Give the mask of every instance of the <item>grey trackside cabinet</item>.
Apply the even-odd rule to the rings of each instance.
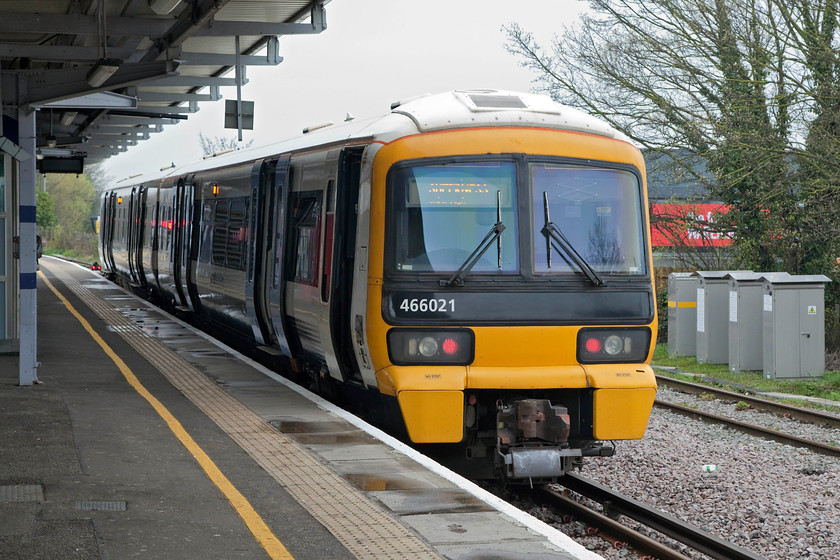
[[[761,371],[763,367],[763,333],[762,300],[765,277],[777,275],[787,276],[787,273],[772,273],[766,274],[738,271],[727,275],[729,287],[728,298],[728,357],[729,371]]]
[[[698,271],[694,274],[697,278],[696,358],[698,363],[723,364],[729,361],[728,343],[729,339],[728,319],[729,315],[729,281],[728,277],[731,273],[740,271]]]
[[[786,277],[769,277],[764,280],[762,305],[763,325],[763,372],[765,378],[802,378],[823,376],[825,366],[824,285],[831,280],[824,275],[790,275]]]
[[[696,356],[696,314],[697,278],[691,273],[671,273],[668,277],[668,357],[685,356]]]

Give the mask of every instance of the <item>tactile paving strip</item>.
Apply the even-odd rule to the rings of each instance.
[[[359,559],[437,559],[442,558],[419,537],[384,511],[346,481],[317,460],[295,442],[274,429],[261,418],[227,393],[161,342],[146,333],[100,297],[84,287],[58,266],[46,267],[114,330],[169,379],[171,383],[194,403],[236,442],[349,550]]]

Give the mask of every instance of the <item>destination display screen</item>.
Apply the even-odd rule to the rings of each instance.
[[[512,190],[512,175],[509,165],[488,164],[471,166],[430,166],[413,168],[412,184],[406,189],[407,207],[455,207],[496,208],[500,203],[502,207],[510,206]]]

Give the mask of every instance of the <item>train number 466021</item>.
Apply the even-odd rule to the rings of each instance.
[[[399,306],[400,311],[410,313],[455,313],[455,299],[431,298],[403,298]]]

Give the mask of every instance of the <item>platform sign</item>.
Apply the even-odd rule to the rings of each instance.
[[[233,129],[238,129],[237,100],[225,100],[225,109],[224,128]],[[254,101],[241,101],[242,115],[242,129],[247,130],[253,130],[254,124]]]

